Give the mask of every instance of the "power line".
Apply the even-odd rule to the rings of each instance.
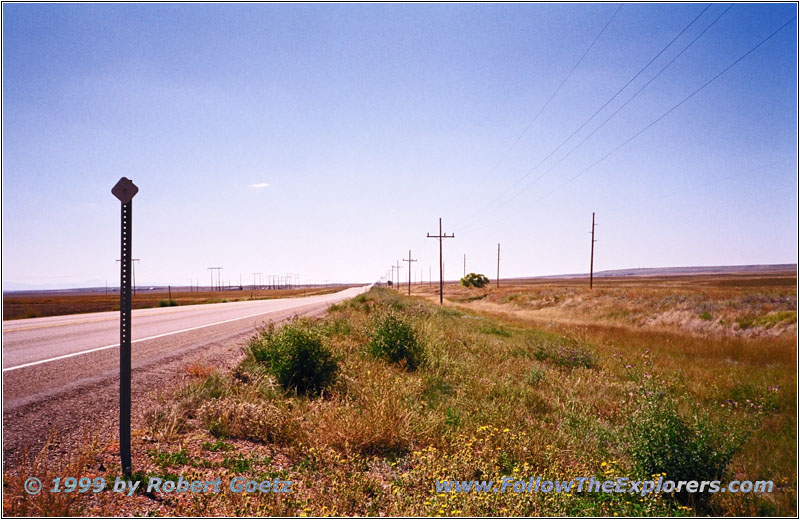
[[[797,18],[793,17],[730,64],[714,76],[637,132],[629,138],[564,182],[530,203],[535,204],[551,195],[587,172],[628,144],[667,116],[727,72],[777,34]],[[515,198],[534,183],[531,183],[509,200],[506,204]],[[491,222],[485,219],[482,225],[486,225]],[[719,15],[712,25],[723,15]],[[667,67],[664,67],[656,76],[662,72]],[[633,97],[643,90],[640,89]],[[688,45],[695,42],[699,36]],[[620,110],[618,109],[609,119]],[[600,125],[607,123],[608,119]],[[585,139],[575,147],[583,143]],[[681,53],[686,50],[687,46]],[[703,31],[708,29],[710,25]],[[672,63],[674,58],[668,65]]]
[[[656,124],[727,72],[777,34],[796,19],[796,15],[777,29],[710,79],[683,99],[625,141],[566,181],[538,199],[534,203],[543,199],[562,188],[588,171],[620,149],[635,139],[640,135]]]
[[[588,124],[637,78],[681,36],[712,6],[709,4],[698,14],[675,36],[664,46],[620,88],[601,106],[550,152],[544,157],[525,174],[497,197],[490,202],[485,208],[500,200],[540,167]],[[537,177],[530,183],[498,207],[494,212],[508,204],[552,170],[555,165]],[[715,19],[700,35],[706,32],[722,15]],[[667,64],[667,67],[689,47],[688,46]],[[666,67],[660,71],[644,86],[649,85]],[[471,218],[476,218],[480,212],[476,212]],[[642,87],[633,97],[643,90]],[[699,36],[688,45],[693,44]],[[576,146],[567,155],[574,150]]]
[[[584,59],[617,15],[624,4],[620,4],[612,15],[581,56],[556,88],[531,121],[523,130],[516,139],[502,155],[498,161],[487,171],[487,176],[492,174],[496,169],[504,160],[538,119],[539,117],[549,105],[564,85]],[[527,174],[515,182],[510,189],[523,180]],[[494,203],[496,199],[483,207],[487,207]],[[507,192],[503,192],[497,199],[501,198]],[[460,223],[467,221],[465,220]]]
[[[542,177],[554,169],[574,151],[590,138],[635,98],[673,63],[715,24],[725,14],[734,6],[731,4],[700,33],[666,64],[649,80],[643,85],[627,100],[621,105],[599,125],[587,135],[541,175],[531,183],[521,190],[518,194],[526,190]]]

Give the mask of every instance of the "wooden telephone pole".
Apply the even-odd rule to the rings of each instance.
[[[439,235],[432,235],[429,233],[427,233],[427,238],[435,238],[439,240],[440,264],[440,305],[444,304],[443,303],[443,268],[444,270],[442,255],[442,245],[443,239],[450,238],[454,238],[454,233],[449,235],[442,233],[442,220],[440,216],[439,221]]]
[[[496,286],[499,290],[500,273],[499,275],[500,261],[500,243],[498,243],[497,260],[497,271]]]
[[[411,250],[409,250],[409,254],[408,259],[403,259],[403,261],[408,262],[408,294],[410,297],[411,291],[411,266],[412,262],[416,262],[418,260],[412,258],[411,254]]]
[[[399,264],[399,261],[396,261],[396,265],[395,267],[397,271],[397,287],[398,291],[401,290],[400,276],[400,272],[401,264]]]
[[[590,268],[590,289],[592,289],[593,283],[593,259],[594,245],[596,241],[595,238],[595,214],[593,211],[592,218],[591,241],[591,245]]]

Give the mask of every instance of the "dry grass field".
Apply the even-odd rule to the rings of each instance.
[[[502,284],[500,290],[447,287],[445,306],[440,308],[434,286],[414,286],[414,296],[380,288],[331,308],[327,318],[295,320],[281,328],[262,330],[243,351],[240,365],[230,372],[204,366],[187,366],[181,386],[158,392],[145,422],[134,425],[134,467],[137,478],[247,478],[293,480],[292,493],[148,495],[141,493],[126,497],[111,493],[29,497],[21,490],[23,471],[6,470],[4,488],[5,515],[356,516],[695,516],[795,516],[797,512],[796,280],[794,275],[601,279],[591,292],[583,280],[555,280]],[[505,474],[523,480],[536,476],[564,480],[582,476],[648,478],[664,472],[669,479],[773,480],[772,493],[717,494],[491,493],[436,493],[436,480],[500,480]],[[68,473],[90,474],[112,480],[119,472],[116,443],[87,439],[86,450],[68,460],[45,452],[30,460],[40,479]],[[316,362],[296,365],[296,353]]]
[[[119,310],[119,292],[111,292],[107,294],[99,292],[44,292],[18,294],[12,293],[3,295],[3,320],[28,318]],[[172,289],[172,302],[176,305],[188,305],[262,299],[284,298],[336,292],[351,286],[338,286],[334,287],[322,287],[267,290],[233,290],[193,292],[185,290]],[[171,305],[167,291],[158,291],[140,290],[132,298],[132,308],[137,309]]]

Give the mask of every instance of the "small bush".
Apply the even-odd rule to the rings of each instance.
[[[704,311],[699,315],[700,319],[707,321],[708,321],[712,320],[712,316],[709,311]]]
[[[483,274],[469,273],[460,280],[461,284],[466,287],[472,287],[481,288],[490,283],[489,279]]]
[[[301,394],[319,394],[327,387],[335,382],[338,370],[338,364],[329,349],[323,345],[320,332],[307,320],[296,319],[279,328],[271,325],[250,341],[249,352],[257,362],[262,363],[285,389],[295,391]]]
[[[178,304],[176,301],[172,300],[160,300],[158,303],[158,307],[166,307],[177,306]]]
[[[376,358],[383,359],[389,362],[399,364],[410,370],[414,370],[420,366],[423,361],[424,355],[423,349],[411,325],[406,321],[392,312],[388,312],[377,318],[369,345],[369,353]]]
[[[655,474],[665,473],[667,479],[675,481],[684,480],[722,480],[726,467],[746,439],[747,432],[730,424],[713,424],[708,417],[694,410],[687,418],[679,412],[679,400],[658,388],[642,388],[640,392],[641,401],[637,410],[630,416],[627,428],[629,452],[641,477],[649,478]],[[681,503],[690,503],[701,508],[708,502],[710,495],[701,493],[689,494],[684,492],[675,495]]]

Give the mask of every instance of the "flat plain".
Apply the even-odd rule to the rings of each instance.
[[[239,474],[257,480],[278,478],[295,482],[291,495],[229,493],[159,497],[140,493],[128,498],[109,493],[29,498],[22,490],[22,470],[7,470],[5,496],[8,514],[354,516],[561,516],[565,515],[632,516],[792,516],[797,514],[796,445],[797,366],[796,276],[784,273],[729,275],[601,278],[590,291],[586,279],[503,281],[499,288],[468,289],[451,283],[445,287],[445,306],[439,307],[437,285],[418,284],[411,291],[379,288],[330,308],[325,318],[301,319],[256,333],[231,368],[200,364],[185,366],[179,387],[156,395],[152,406],[134,426],[134,477],[230,479]],[[771,480],[772,492],[697,494],[507,493],[440,493],[434,485],[440,480],[492,480],[498,484],[504,476],[566,480],[582,476],[714,480]],[[83,450],[61,459],[46,448],[27,463],[42,477],[89,471],[111,480],[120,473],[115,442],[88,437]],[[314,378],[294,379],[280,355],[296,349],[319,356]]]
[[[110,311],[119,311],[119,291],[85,290],[70,291],[12,292],[3,294],[3,320],[7,320]],[[329,294],[352,286],[351,285],[325,287],[300,287],[285,289],[249,289],[245,286],[242,290],[227,288],[221,291],[191,291],[185,288],[174,288],[170,299],[168,290],[161,288],[157,290],[140,289],[132,298],[132,308],[137,309],[176,305],[176,306],[291,297]]]

